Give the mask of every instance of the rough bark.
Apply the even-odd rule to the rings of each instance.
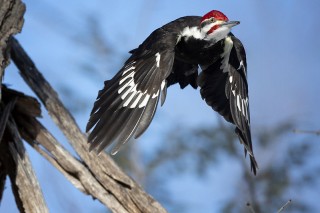
[[[25,10],[25,5],[19,0],[0,0],[0,85],[2,82],[2,80],[4,72],[5,67],[9,64],[9,57],[7,45],[10,37],[11,36],[21,31],[23,23],[24,22],[23,17]],[[0,101],[1,99],[1,87],[0,89]]]
[[[58,98],[57,94],[37,69],[34,64],[16,40],[11,36],[21,31],[25,6],[20,0],[0,0],[0,117],[0,202],[4,191],[6,176],[9,175],[17,205],[21,212],[48,212],[47,208],[27,154],[23,146],[21,136],[27,142],[62,173],[77,188],[84,193],[88,194],[97,199],[115,213],[158,212],[166,212],[164,208],[141,188],[138,184],[125,174],[113,161],[107,154],[103,153],[99,155],[93,152],[89,153],[86,135],[81,132],[74,119]],[[40,114],[39,103],[34,99],[23,94],[3,87],[2,82],[5,67],[9,64],[10,57],[18,67],[22,76],[39,98],[54,121],[62,131],[81,159],[78,159],[65,150],[37,119]],[[2,100],[2,91],[5,88],[8,94],[18,98],[7,101]]]
[[[18,103],[20,100],[15,96],[4,92],[1,104],[0,132],[1,132],[0,154],[1,176],[1,185],[2,193],[4,188],[4,184],[3,182],[6,175],[10,178],[12,189],[16,202],[18,208],[22,213],[26,212],[45,213],[48,211],[44,198],[29,158],[24,147],[16,124],[12,114],[15,110],[19,110]],[[18,116],[23,116],[28,114],[28,110],[22,114]]]
[[[123,208],[115,199],[108,191],[104,188],[85,165],[80,161],[73,156],[63,147],[60,144],[40,122],[35,119],[25,121],[27,120],[19,120],[20,124],[25,127],[21,131],[22,136],[31,146],[54,166],[59,171],[78,189],[84,193],[90,195],[94,198],[97,199],[106,206],[112,206],[113,209],[117,209],[117,212],[127,212]],[[36,132],[28,131],[33,128],[35,127],[39,130]]]
[[[124,173],[106,153],[102,153],[98,155],[94,152],[89,152],[86,135],[82,133],[72,116],[60,101],[57,94],[44,78],[18,42],[12,37],[11,46],[11,55],[12,59],[20,71],[21,75],[25,81],[35,93],[48,111],[48,113],[67,138],[69,142],[80,157],[86,166],[94,176],[104,189],[103,193],[110,198],[106,203],[112,212],[125,212],[136,213],[141,212],[146,213],[167,212],[164,208],[141,188],[139,185]],[[82,184],[78,183],[80,189],[85,188]]]

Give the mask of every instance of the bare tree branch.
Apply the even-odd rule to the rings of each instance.
[[[0,121],[0,143],[1,145],[3,135],[6,128],[9,117],[12,110],[16,102],[16,100],[13,100],[5,106],[3,110],[2,109],[0,110],[1,114]],[[6,178],[7,174],[8,174],[2,161],[0,159],[0,203],[1,203],[3,192],[5,188]],[[0,107],[2,107],[1,105]]]
[[[68,111],[63,105],[59,99],[57,94],[49,84],[43,77],[34,64],[20,45],[13,37],[11,43],[11,55],[12,59],[20,71],[21,76],[37,95],[48,111],[49,114],[67,138],[69,142],[99,182],[114,198],[114,202],[108,202],[107,205],[113,212],[124,212],[115,207],[115,202],[122,206],[126,211],[131,213],[140,212],[167,212],[164,208],[141,188],[141,187],[125,174],[113,161],[106,153],[103,153],[98,156],[95,152],[88,152],[87,138],[81,131]]]
[[[2,80],[4,72],[5,67],[9,64],[9,54],[7,49],[7,45],[9,37],[21,31],[23,23],[23,17],[25,10],[25,5],[19,0],[0,0],[0,85],[2,82]],[[1,99],[1,87],[0,89],[0,101]]]
[[[40,122],[34,119],[28,121],[24,120],[19,120],[24,128],[20,130],[23,138],[38,152],[44,157],[64,175],[74,186],[84,193],[92,196],[97,199],[106,206],[111,205],[113,209],[117,209],[117,212],[127,212],[115,199],[107,190],[106,191],[85,165],[74,157],[64,148],[60,144],[47,130]],[[39,131],[35,133],[29,131],[32,127],[32,126],[37,128]]]
[[[9,175],[11,181],[13,193],[15,197],[16,203],[19,210],[23,213],[44,213],[48,212],[48,210],[41,190],[35,174],[32,168],[30,160],[26,152],[22,142],[15,123],[11,116],[6,126],[8,130],[4,141],[2,141],[0,150],[1,154],[1,161],[6,166],[5,170]]]
[[[0,148],[3,147],[1,144],[6,127],[10,114],[15,104],[16,100],[11,100],[7,105],[3,105],[1,102],[0,109],[1,116],[0,119]],[[0,158],[0,203],[1,203],[5,187],[6,179],[6,175],[7,177],[8,173],[6,170],[5,160],[4,162],[3,159]]]
[[[15,104],[16,100],[13,100],[7,104],[4,108],[2,111],[2,109],[0,110],[1,114],[0,121],[0,145],[2,141],[2,140],[6,127],[10,114]],[[5,187],[6,177],[8,173],[6,171],[4,163],[0,160],[0,204],[2,199],[2,198]],[[0,106],[1,108],[3,107],[1,106]]]

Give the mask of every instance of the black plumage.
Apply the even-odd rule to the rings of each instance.
[[[227,120],[236,125],[236,132],[241,142],[250,156],[252,171],[256,173],[257,164],[253,155],[250,128],[247,75],[246,70],[247,66],[245,52],[242,43],[230,31],[231,27],[237,25],[239,22],[230,22],[221,12],[212,11],[203,17],[191,16],[183,17],[167,24],[156,30],[137,48],[131,51],[131,56],[125,63],[123,67],[112,79],[105,82],[105,86],[99,93],[91,113],[86,131],[91,131],[88,140],[91,144],[91,149],[95,149],[99,152],[112,143],[115,143],[112,153],[116,153],[122,144],[126,143],[131,137],[139,137],[149,126],[154,116],[159,100],[161,101],[161,106],[165,101],[168,86],[178,83],[182,89],[189,85],[195,88],[200,87],[201,96],[206,102],[210,106]],[[203,72],[198,74],[199,66]]]

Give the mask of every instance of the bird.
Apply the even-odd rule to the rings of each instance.
[[[91,112],[86,128],[90,145],[89,151],[94,150],[99,153],[113,143],[111,154],[116,154],[122,145],[132,138],[137,138],[143,134],[149,126],[154,117],[158,105],[163,105],[165,101],[168,87],[174,84],[178,83],[182,89],[189,85],[195,89],[200,88],[201,97],[213,110],[217,112],[227,121],[235,125],[235,132],[238,136],[240,143],[244,145],[245,156],[249,153],[251,166],[251,170],[255,175],[258,166],[253,153],[250,124],[246,53],[243,45],[240,40],[231,33],[231,29],[241,23],[237,21],[230,21],[226,15],[217,10],[213,10],[202,16],[185,16],[172,21],[153,31],[137,48],[130,51],[131,56],[126,60],[123,66],[111,79],[104,82],[104,88],[99,91]]]

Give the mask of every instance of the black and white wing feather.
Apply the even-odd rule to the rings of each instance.
[[[201,65],[203,70],[198,79],[198,83],[201,88],[200,92],[202,97],[206,102],[210,106],[228,121],[236,125],[236,129],[235,130],[241,142],[245,148],[245,153],[249,152],[251,163],[251,167],[254,173],[256,174],[257,164],[252,151],[252,145],[250,127],[249,98],[248,97],[247,71],[246,56],[244,48],[240,40],[231,35],[221,42],[223,49],[221,53],[221,58],[210,64]]]
[[[91,113],[89,121],[86,128],[87,132],[91,130],[88,140],[91,144],[90,150],[97,148],[97,152],[101,152],[105,148],[112,143],[114,143],[112,154],[116,153],[122,144],[126,143],[132,136],[138,137],[146,130],[154,116],[160,96],[163,105],[165,99],[167,83],[165,80],[170,73],[174,59],[174,45],[176,41],[166,44],[168,46],[160,45],[161,39],[160,38],[157,43],[146,40],[138,49],[131,51],[132,55],[126,62],[122,69],[110,80],[105,82],[105,86],[99,93]],[[153,33],[158,33],[161,38],[163,33],[159,30]]]

